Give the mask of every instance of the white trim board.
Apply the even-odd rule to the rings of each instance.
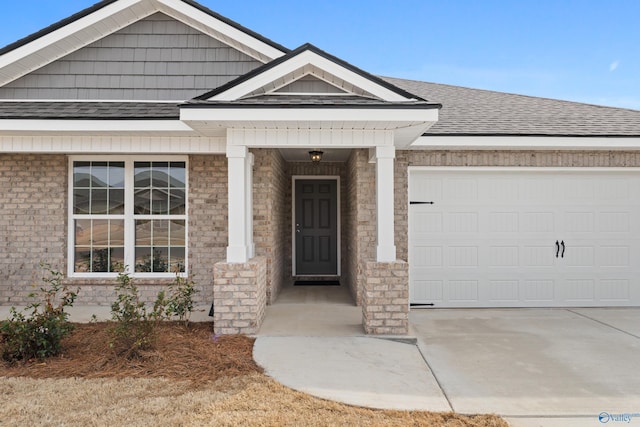
[[[413,149],[439,149],[480,150],[503,150],[507,149],[522,150],[613,150],[640,149],[640,137],[595,137],[529,136],[498,136],[421,136],[408,148]]]
[[[105,135],[101,136],[89,135],[46,135],[26,136],[0,136],[0,153],[12,152],[17,153],[65,153],[72,154],[103,153],[144,154],[152,153],[159,154],[224,154],[226,149],[226,139],[221,137],[182,137],[160,136],[131,136]]]

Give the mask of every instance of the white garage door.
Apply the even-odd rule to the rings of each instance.
[[[410,299],[413,304],[432,304],[436,307],[555,307],[606,306],[640,306],[640,171],[611,169],[574,170],[528,169],[416,169],[410,170],[409,245],[410,283]]]

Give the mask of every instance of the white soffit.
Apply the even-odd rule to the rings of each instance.
[[[16,48],[0,56],[0,87],[90,44],[124,28],[155,13],[160,12],[180,21],[264,63],[286,54],[275,47],[180,0],[118,0],[26,44]]]
[[[391,102],[407,102],[409,99],[389,89],[310,50],[306,50],[273,67],[210,98],[209,101],[234,101],[255,93],[266,93],[292,82],[305,75],[310,74],[344,89],[348,92],[355,93],[361,91],[383,100]]]
[[[499,150],[509,149],[520,150],[613,150],[640,149],[640,137],[581,137],[559,136],[439,136],[420,136],[409,148],[422,149],[435,149],[488,150],[492,149]]]

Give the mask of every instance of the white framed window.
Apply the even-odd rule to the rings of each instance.
[[[69,191],[68,276],[73,277],[115,277],[118,272],[126,271],[137,277],[172,277],[177,273],[188,273],[187,258],[188,166],[186,157],[126,156],[70,156],[69,161]]]

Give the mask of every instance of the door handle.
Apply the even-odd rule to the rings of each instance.
[[[558,258],[559,257],[560,247],[559,241],[557,241],[555,242],[556,248],[556,258]]]
[[[564,239],[561,243],[562,249],[561,257],[564,258],[565,250],[566,249]]]

